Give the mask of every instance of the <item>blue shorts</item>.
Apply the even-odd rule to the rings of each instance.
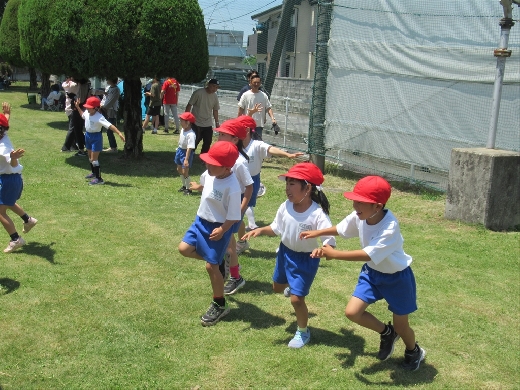
[[[260,186],[260,173],[252,177],[253,181],[253,192],[251,197],[248,203],[248,207],[255,207],[256,205],[257,196]]]
[[[389,310],[396,315],[407,315],[417,310],[416,299],[416,285],[414,275],[410,266],[401,271],[392,274],[382,273],[371,268],[365,263],[363,266],[359,276],[358,282],[352,295],[369,304],[374,303],[379,300],[384,299],[387,301]]]
[[[23,188],[23,182],[21,174],[0,174],[0,204],[8,206],[14,206],[16,202],[21,196]]]
[[[91,133],[86,131],[85,136],[85,146],[87,150],[95,152],[101,152],[103,149],[103,137],[101,132],[95,132]]]
[[[195,220],[183,237],[182,241],[191,246],[195,247],[197,254],[204,258],[205,261],[211,264],[220,265],[225,255],[232,233],[232,229],[226,231],[221,239],[217,241],[210,240],[209,236],[214,229],[221,226],[222,223],[208,221],[196,216]]]
[[[310,258],[310,252],[296,252],[288,248],[281,242],[277,254],[275,267],[273,277],[273,282],[280,284],[288,284],[291,290],[291,294],[302,297],[309,295],[310,288],[317,273],[320,261],[320,258]]]
[[[184,168],[184,161],[186,157],[187,149],[185,149],[177,148],[176,153],[174,159],[175,164]],[[192,149],[188,160],[189,164],[188,168],[191,168],[193,160],[194,152]]]

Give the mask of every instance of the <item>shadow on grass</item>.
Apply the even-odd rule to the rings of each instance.
[[[122,176],[149,177],[164,178],[162,177],[178,178],[178,174],[174,162],[175,151],[150,151],[144,153],[144,156],[138,160],[127,159],[122,157],[123,153],[101,153],[99,159],[102,169],[102,174],[106,174]],[[89,162],[87,157],[83,156],[77,156],[73,153],[69,154],[65,161],[69,165],[84,169],[89,168]],[[190,176],[196,178],[202,174],[206,169],[205,165],[200,161],[198,155],[195,155],[193,164],[190,170]],[[193,196],[197,196],[196,191]]]
[[[253,280],[248,279],[245,285],[240,290],[241,293],[248,293],[260,295],[261,294],[271,294],[272,292],[272,283]]]
[[[20,282],[17,281],[9,278],[0,278],[0,293],[1,295],[5,295],[10,293],[16,290],[20,287]]]
[[[53,129],[62,130],[68,131],[69,126],[67,118],[66,119],[66,115],[63,121],[56,121],[48,122],[47,125],[48,126]]]
[[[35,242],[30,242],[22,247],[22,251],[27,254],[40,257],[46,259],[50,263],[55,265],[54,257],[56,252],[52,247],[55,245],[55,242],[51,242],[50,244],[43,244]]]
[[[242,302],[231,297],[227,298],[238,306],[238,308],[231,311],[229,315],[223,321],[242,321],[250,324],[249,328],[256,329],[264,329],[279,326],[285,324],[285,319],[279,316],[275,316],[265,311],[250,303]]]
[[[383,387],[395,386],[404,387],[410,387],[433,382],[438,373],[437,369],[425,361],[422,362],[418,371],[414,372],[406,371],[400,366],[404,358],[400,358],[394,358],[384,361],[378,361],[372,365],[361,370],[361,372],[355,373],[356,378],[365,385]],[[371,380],[369,375],[376,374],[382,371],[387,371],[391,371],[389,376],[391,380]]]

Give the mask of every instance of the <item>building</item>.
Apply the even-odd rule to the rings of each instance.
[[[306,79],[314,79],[316,32],[316,24],[317,0],[299,0],[294,8],[291,21],[278,67],[277,77],[284,77]],[[254,34],[248,36],[247,55],[254,55],[257,59],[257,68],[262,78],[264,78],[270,65],[271,57],[275,43],[282,11],[282,4],[250,17],[258,22]]]

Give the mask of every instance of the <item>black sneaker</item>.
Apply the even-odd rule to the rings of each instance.
[[[186,189],[185,189],[183,193],[184,193],[185,196],[189,196],[192,195],[192,190]]]
[[[391,357],[394,350],[395,343],[400,337],[395,331],[393,326],[389,322],[388,326],[390,329],[390,334],[385,336],[381,335],[380,348],[377,357],[380,360],[384,361]]]
[[[241,276],[238,280],[232,277],[230,277],[228,281],[226,283],[224,287],[224,294],[227,295],[231,295],[235,293],[241,288],[245,285],[245,281]]]
[[[229,313],[230,309],[226,306],[219,306],[216,302],[212,302],[206,313],[201,317],[201,322],[202,326],[211,326],[216,324],[222,318]]]
[[[179,192],[183,192],[187,189],[185,188],[187,187],[183,186],[177,191]]]
[[[164,129],[163,132],[165,133],[169,133],[169,130],[168,129]]]
[[[405,351],[404,358],[405,356],[405,361],[403,362],[402,367],[406,370],[412,371],[416,371],[419,368],[421,361],[425,360],[426,353],[427,352],[416,344],[417,351],[410,354]]]
[[[87,152],[83,150],[79,150],[75,155],[76,156],[80,156],[85,157],[87,156]]]

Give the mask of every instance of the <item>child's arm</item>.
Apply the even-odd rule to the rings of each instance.
[[[186,150],[186,156],[184,162],[184,168],[188,168],[189,166],[189,159],[192,149],[188,148]]]
[[[112,125],[109,128],[109,130],[111,130],[116,133],[117,133],[119,137],[120,137],[123,142],[126,142],[125,139],[124,135],[120,132],[116,126]]]
[[[241,214],[243,215],[247,209],[249,201],[251,198],[253,191],[253,184],[246,186],[245,189],[241,205]]]
[[[230,229],[236,221],[231,220],[227,220],[219,227],[215,228],[209,236],[210,240],[217,241],[221,239],[224,233]]]
[[[190,182],[190,184],[189,189],[193,191],[197,191],[202,192],[204,187],[205,186],[203,186],[196,182]]]
[[[82,118],[83,116],[84,111],[80,108],[80,104],[79,99],[76,99],[75,104],[76,109],[77,109],[79,114]]]
[[[4,116],[6,117],[7,121],[9,121],[10,117],[11,107],[9,103],[5,102],[2,103],[2,108]]]
[[[336,226],[332,226],[332,227],[325,229],[319,230],[305,231],[301,233],[299,238],[303,240],[303,239],[314,238],[322,236],[337,236],[338,234]]]
[[[10,152],[10,166],[14,168],[14,167],[18,166],[18,159],[22,157],[23,157],[25,150],[23,149],[18,149]]]
[[[272,146],[270,146],[268,150],[268,153],[275,156],[285,157],[289,158],[293,158],[304,155],[304,152],[288,153],[276,147]]]
[[[371,260],[370,256],[366,252],[362,250],[343,251],[335,249],[329,245],[324,245],[321,249],[321,255],[316,257],[325,257],[327,260],[334,259],[349,261],[361,261],[366,262]]]
[[[248,240],[253,237],[256,237],[262,235],[266,235],[271,237],[275,237],[276,235],[272,229],[270,225],[269,226],[265,226],[260,228],[255,229],[245,234],[241,239],[242,240]]]

